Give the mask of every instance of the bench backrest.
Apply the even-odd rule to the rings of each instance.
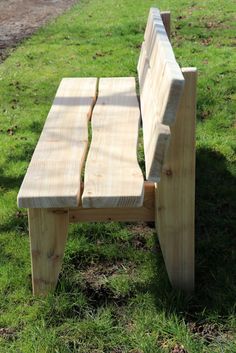
[[[152,181],[159,182],[161,171],[170,135],[170,125],[175,122],[176,115],[184,84],[184,78],[180,68],[177,63],[162,20],[159,10],[155,8],[151,8],[150,10],[138,64],[138,71],[143,129],[144,146],[146,173],[146,179]]]

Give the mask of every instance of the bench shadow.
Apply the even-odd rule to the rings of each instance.
[[[83,293],[94,310],[98,310],[105,305],[113,304],[118,307],[129,304],[130,300],[140,294],[150,293],[154,299],[157,312],[164,312],[168,315],[173,314],[188,325],[192,323],[207,322],[213,317],[218,317],[218,324],[227,319],[234,312],[236,295],[234,280],[236,276],[235,248],[236,242],[233,217],[234,208],[233,199],[236,189],[235,178],[229,170],[225,157],[221,154],[211,150],[202,148],[197,151],[196,232],[196,285],[195,292],[190,295],[185,294],[172,288],[169,282],[157,237],[155,234],[155,245],[153,251],[148,247],[141,233],[137,232],[137,238],[131,238],[126,242],[113,238],[113,234],[120,230],[107,228],[105,224],[92,224],[75,229],[75,235],[82,232],[87,242],[86,249],[74,249],[65,263],[64,269],[60,276],[57,293]],[[126,268],[132,272],[132,261],[127,262],[126,253],[128,246],[136,245],[141,246],[140,250],[145,254],[149,254],[152,268],[152,278],[144,282],[135,282],[127,292],[118,295],[105,285],[97,287],[97,278],[111,274],[124,264]],[[74,281],[71,275],[71,271],[86,273],[86,283]],[[115,257],[108,259],[108,247],[112,244]],[[71,312],[67,315],[74,317],[75,313]],[[83,316],[83,309],[78,316]],[[96,247],[96,240],[100,245]]]
[[[231,173],[227,166],[227,162],[223,155],[212,150],[202,148],[197,151],[196,188],[196,250],[195,254],[196,276],[195,281],[196,285],[194,293],[188,296],[171,288],[168,282],[164,262],[161,255],[157,256],[153,260],[153,270],[154,276],[150,289],[155,297],[157,310],[165,308],[168,312],[175,313],[187,322],[205,317],[209,314],[216,315],[223,319],[225,317],[233,313],[236,301],[235,277],[236,279],[236,258],[235,254],[236,244],[235,219],[234,210],[235,212],[236,179]]]
[[[196,200],[196,288],[194,294],[189,296],[172,289],[168,281],[163,259],[156,238],[156,246],[158,250],[153,256],[153,277],[150,283],[142,286],[136,285],[135,293],[151,292],[155,300],[157,311],[164,310],[170,313],[174,313],[187,322],[204,317],[209,313],[213,314],[223,318],[231,314],[235,305],[236,292],[234,282],[236,275],[236,258],[235,254],[236,244],[234,211],[235,209],[236,179],[231,172],[224,156],[217,152],[206,148],[202,148],[197,151]],[[13,216],[0,226],[0,232],[6,232],[14,229],[21,234],[27,234],[27,216],[25,212]],[[4,171],[0,169],[0,184],[7,190],[19,187],[24,175],[13,177],[4,175]],[[23,160],[28,157],[33,147],[29,146],[28,150],[21,151],[17,158]],[[40,130],[40,123],[31,127],[37,134]],[[120,301],[125,303],[130,297],[125,297]],[[101,296],[97,304],[104,304]],[[112,298],[115,303],[118,298]]]
[[[23,179],[23,175],[21,175],[16,177],[12,176],[8,176],[4,174],[4,172],[2,168],[0,168],[0,187],[1,187],[6,190],[10,190],[12,189],[19,188],[20,184],[21,183]]]

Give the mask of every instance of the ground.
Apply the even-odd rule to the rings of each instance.
[[[16,46],[23,39],[29,36],[50,19],[55,17],[70,7],[77,1],[75,0],[0,0],[0,21],[1,25],[0,32],[0,62],[3,61],[9,51],[8,49]]]

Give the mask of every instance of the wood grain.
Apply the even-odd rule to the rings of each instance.
[[[155,221],[155,187],[154,183],[148,182],[144,182],[144,196],[143,205],[140,207],[131,207],[127,209],[127,207],[111,208],[86,208],[80,207],[72,209],[69,209],[69,219],[71,223],[78,222],[102,222],[106,221],[135,222],[133,221],[144,222]],[[61,210],[55,210],[56,213]]]
[[[70,207],[74,207],[78,205],[80,194],[80,176],[86,153],[88,144],[88,121],[94,101],[96,93],[96,78],[64,78],[59,87],[54,101],[46,121],[42,132],[20,190],[18,196],[18,206],[29,208]]]
[[[177,63],[162,20],[161,15],[158,9],[151,8],[150,11],[139,60],[138,65],[138,70],[143,128],[145,161],[146,171],[146,179],[157,183],[160,179],[160,172],[162,168],[164,158],[169,141],[170,131],[165,125],[169,126],[174,123],[179,102],[184,86],[184,79],[178,64]]]
[[[137,161],[137,147],[140,113],[135,87],[135,78],[131,77],[123,78],[101,78],[99,82],[99,89],[98,98],[92,116],[92,139],[85,167],[84,191],[82,197],[82,205],[86,208],[142,207],[144,192],[144,181],[143,176]]]
[[[196,68],[186,68],[182,70],[185,78],[185,87],[178,111],[176,122],[171,128],[171,139],[164,164],[160,182],[157,189],[156,196],[156,218],[157,230],[165,262],[168,274],[172,285],[176,287],[190,292],[194,286],[194,230],[195,208],[195,130],[196,108],[196,86],[197,72]]]
[[[63,259],[65,246],[67,238],[69,220],[68,211],[62,211],[59,213],[54,213],[50,210],[46,209],[29,209],[28,213],[29,227],[31,246],[32,280],[33,294],[38,295],[45,295],[54,290],[56,286]]]

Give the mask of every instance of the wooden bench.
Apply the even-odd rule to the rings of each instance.
[[[189,291],[194,288],[194,205],[195,183],[195,125],[196,81],[197,73],[196,68],[179,68],[169,41],[170,31],[170,12],[160,13],[158,9],[151,8],[148,19],[138,64],[138,73],[140,96],[140,108],[137,97],[134,77],[97,78],[64,78],[61,82],[18,195],[18,206],[28,208],[29,228],[31,244],[33,294],[45,294],[55,288],[62,263],[69,222],[108,221],[155,221],[159,239],[170,281],[174,287]],[[146,171],[145,181],[137,160],[137,148],[141,109]],[[85,164],[88,145],[88,126],[90,118],[92,126],[92,139]],[[84,186],[81,181],[81,172],[85,163]]]

